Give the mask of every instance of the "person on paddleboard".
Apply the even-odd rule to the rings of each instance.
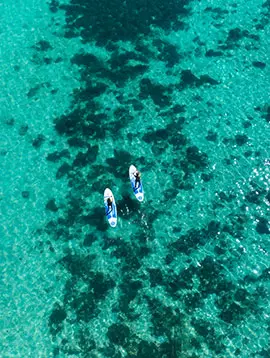
[[[112,204],[113,204],[112,196],[111,198],[110,196],[107,200],[107,204],[108,208],[107,215],[113,210]]]
[[[138,189],[141,183],[141,174],[137,169],[135,173],[134,172],[135,182],[135,190],[137,187]],[[138,187],[137,185],[138,183]]]

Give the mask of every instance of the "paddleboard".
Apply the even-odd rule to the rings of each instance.
[[[144,200],[144,192],[142,182],[142,180],[140,180],[140,182],[139,187],[137,182],[137,189],[135,186],[135,178],[134,174],[137,170],[135,166],[133,165],[132,164],[129,168],[129,176],[131,183],[133,191],[137,199],[141,202]]]
[[[111,227],[116,227],[117,223],[117,209],[114,197],[112,191],[108,188],[106,188],[104,192],[104,199],[105,213],[109,223]],[[112,204],[112,209],[108,207],[107,200],[110,196],[111,198],[113,203]]]

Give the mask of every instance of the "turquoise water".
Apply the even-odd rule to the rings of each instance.
[[[268,357],[270,328],[269,288],[270,128],[269,77],[269,1],[199,1],[113,1],[26,1],[15,4],[5,0],[1,3],[0,110],[0,151],[1,165],[0,188],[0,264],[1,272],[0,327],[1,357],[140,357],[242,357]],[[104,214],[103,193],[106,187],[112,188],[118,208],[118,224],[116,230],[109,227]],[[137,202],[129,184],[128,169],[130,164],[136,165],[142,173],[145,195],[144,203]]]

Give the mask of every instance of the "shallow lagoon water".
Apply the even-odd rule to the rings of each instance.
[[[266,357],[269,353],[269,242],[270,172],[269,129],[269,5],[267,1],[240,2],[176,1],[121,2],[57,1],[48,2],[28,1],[14,5],[4,0],[1,6],[1,69],[0,144],[1,168],[0,206],[1,264],[1,353],[3,357]],[[119,221],[116,229],[109,228],[104,216],[103,193],[105,187],[112,188],[118,207]],[[134,164],[142,171],[146,200],[141,205],[133,196],[128,177],[129,164]]]

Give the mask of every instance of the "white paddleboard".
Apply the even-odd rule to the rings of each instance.
[[[132,164],[129,168],[129,176],[131,183],[133,191],[138,201],[139,200],[141,203],[144,199],[144,192],[142,182],[142,180],[140,180],[140,184],[137,183],[135,187],[135,185],[136,179],[134,175],[137,170],[135,166],[133,165]]]
[[[117,209],[114,197],[112,191],[108,188],[106,188],[104,192],[104,199],[105,213],[108,221],[111,227],[116,227],[117,223]],[[110,196],[112,200],[112,209],[109,207],[107,201]]]

